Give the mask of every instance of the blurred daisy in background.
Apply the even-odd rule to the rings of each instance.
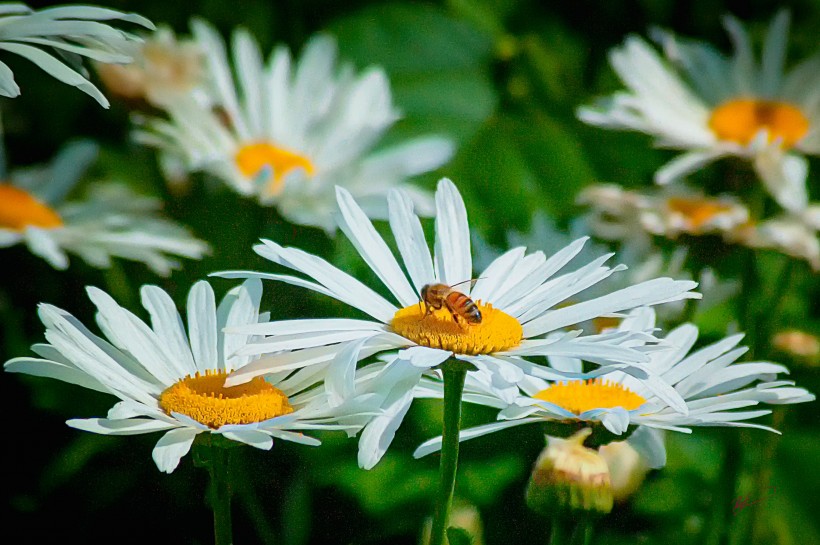
[[[820,64],[814,56],[785,71],[789,14],[784,9],[774,17],[767,32],[760,64],[755,60],[749,35],[738,20],[728,15],[723,21],[735,49],[733,57],[727,57],[705,43],[678,38],[669,32],[657,31],[656,36],[664,52],[665,59],[640,37],[632,36],[610,53],[610,64],[627,88],[591,107],[580,108],[578,114],[582,121],[606,128],[635,130],[654,136],[659,147],[688,150],[655,173],[655,181],[661,185],[673,182],[717,159],[734,155],[750,160],[768,192],[784,208],[792,212],[800,212],[808,202],[806,183],[808,163],[804,155],[820,155]]]
[[[423,213],[433,213],[429,195],[404,183],[407,178],[436,169],[451,159],[455,146],[446,138],[434,136],[416,138],[384,149],[374,149],[388,130],[401,116],[393,104],[388,79],[381,67],[371,67],[358,74],[349,63],[337,67],[337,48],[333,37],[316,35],[307,42],[298,60],[292,61],[288,48],[278,45],[266,66],[255,40],[243,29],[234,31],[232,43],[234,77],[223,41],[215,29],[201,19],[191,23],[196,42],[205,53],[210,90],[210,101],[189,95],[162,104],[170,119],[150,118],[136,134],[137,141],[158,148],[163,164],[178,167],[168,174],[178,176],[179,164],[191,172],[201,170],[222,180],[239,193],[254,197],[263,205],[274,205],[288,221],[334,231],[335,185],[342,186],[363,202],[370,216],[386,217],[386,193],[391,187],[401,186],[411,193]]]
[[[175,257],[199,259],[208,252],[208,245],[192,236],[186,229],[158,215],[161,201],[135,193],[124,185],[104,183],[93,185],[82,200],[70,201],[65,199],[97,157],[97,145],[87,141],[80,141],[66,146],[48,166],[13,170],[8,180],[0,183],[0,248],[25,243],[32,253],[46,260],[55,268],[64,269],[69,265],[67,253],[74,253],[94,267],[105,268],[110,266],[112,257],[142,262],[157,274],[166,275],[181,265]]]
[[[63,6],[34,10],[21,3],[5,3],[0,6],[0,49],[26,58],[63,83],[76,87],[94,98],[104,107],[108,108],[109,102],[88,79],[88,74],[82,64],[83,56],[100,62],[123,64],[131,62],[131,43],[140,40],[137,36],[117,29],[104,22],[109,21],[120,21],[134,24],[150,29],[154,28],[152,23],[140,15],[91,6]],[[10,68],[0,61],[0,95],[13,98],[20,94],[20,89]],[[46,49],[54,49],[57,56],[52,55]]]
[[[437,188],[434,255],[430,252],[419,218],[414,214],[411,198],[399,189],[389,194],[390,225],[405,267],[401,265],[347,189],[337,188],[340,227],[361,256],[397,301],[398,306],[343,271],[316,256],[266,240],[253,248],[260,256],[312,278],[247,271],[214,273],[227,278],[255,278],[276,280],[304,287],[334,298],[370,316],[371,320],[334,318],[274,321],[234,329],[240,333],[266,336],[239,349],[239,355],[266,355],[229,376],[228,384],[239,384],[264,374],[311,366],[329,366],[325,387],[340,401],[356,390],[356,362],[374,354],[400,350],[394,359],[403,362],[404,376],[399,374],[404,406],[396,405],[392,417],[385,415],[383,429],[395,431],[412,399],[410,392],[423,373],[454,357],[484,372],[501,389],[516,390],[515,383],[524,378],[524,370],[539,374],[539,366],[525,357],[562,356],[577,357],[600,364],[603,369],[621,369],[639,376],[655,393],[685,411],[683,401],[642,365],[649,360],[643,343],[654,338],[647,332],[624,330],[586,337],[565,329],[585,321],[641,306],[699,297],[695,282],[657,278],[580,301],[575,296],[624,268],[603,265],[613,254],[603,255],[571,272],[562,272],[584,246],[586,239],[578,239],[548,258],[540,251],[527,255],[524,247],[515,248],[498,257],[480,274],[472,288],[473,266],[466,208],[454,183],[443,178]],[[466,323],[444,305],[436,310],[421,301],[425,286],[441,283],[472,299],[482,318],[476,323]],[[642,341],[637,349],[631,346],[637,336]],[[387,439],[373,443],[386,449]]]
[[[688,410],[684,412],[672,408],[646,388],[646,384],[622,372],[615,372],[590,380],[547,380],[529,375],[519,382],[520,392],[512,402],[507,400],[507,392],[501,392],[491,384],[468,376],[463,400],[500,409],[497,422],[461,431],[461,440],[471,439],[507,428],[530,423],[548,423],[547,434],[557,435],[556,431],[575,431],[581,427],[590,427],[593,431],[592,440],[597,444],[608,443],[626,434],[626,441],[643,456],[650,467],[657,468],[666,464],[665,444],[654,430],[665,430],[688,433],[696,426],[754,427],[779,433],[766,425],[746,421],[768,414],[770,410],[744,410],[762,404],[788,404],[812,401],[815,396],[792,382],[777,379],[779,374],[789,372],[783,365],[769,362],[735,363],[748,349],[737,346],[744,336],[736,334],[690,353],[698,338],[698,328],[688,322],[669,332],[663,343],[669,349],[650,352],[648,366],[685,401]],[[652,309],[638,309],[618,329],[637,327],[644,330],[655,321]],[[578,373],[583,371],[583,361],[573,358],[550,358],[550,364],[556,371]],[[442,397],[442,386],[439,380],[425,379],[416,394],[426,397]],[[442,442],[440,437],[421,444],[414,455],[420,457],[439,450]]]
[[[606,240],[621,240],[640,239],[644,236],[640,231],[673,239],[684,233],[697,236],[711,234],[724,235],[749,222],[749,210],[737,199],[728,195],[714,197],[706,196],[699,192],[679,187],[659,192],[643,192],[624,189],[617,185],[603,184],[586,187],[578,196],[578,203],[589,207],[588,221],[595,235]]]
[[[204,53],[197,43],[190,39],[178,39],[173,31],[168,26],[161,26],[142,42],[129,42],[129,54],[134,61],[126,65],[101,62],[95,63],[95,68],[107,90],[113,95],[129,101],[145,101],[155,106],[160,106],[171,101],[175,97],[187,95],[200,95],[200,100],[208,100],[204,89],[205,79],[205,58]]]
[[[258,311],[263,288],[258,280],[251,280],[231,290],[217,308],[211,285],[201,280],[190,291],[187,304],[188,334],[169,294],[155,286],[143,286],[141,290],[142,303],[152,319],[150,326],[115,302],[107,293],[89,286],[88,294],[97,309],[97,323],[106,338],[96,336],[67,311],[47,304],[40,304],[39,316],[46,328],[46,344],[35,344],[31,348],[40,358],[22,357],[5,362],[5,371],[53,378],[116,396],[120,399],[103,418],[73,419],[66,422],[70,427],[106,435],[130,435],[165,431],[154,449],[153,458],[159,470],[169,473],[174,470],[199,434],[208,433],[266,450],[272,447],[275,438],[313,446],[320,444],[317,439],[303,434],[304,430],[355,430],[355,426],[333,423],[339,415],[354,417],[344,411],[353,404],[331,409],[311,388],[322,380],[322,373],[273,375],[266,381],[260,378],[232,389],[224,385],[226,375],[253,359],[234,354],[249,338],[243,335],[223,335],[223,328],[253,323],[267,315]]]

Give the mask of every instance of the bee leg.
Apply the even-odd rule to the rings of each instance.
[[[426,311],[423,317],[424,318],[431,315],[432,314],[434,309],[433,306],[426,303],[425,302]]]

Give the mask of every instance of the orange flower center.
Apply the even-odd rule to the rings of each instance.
[[[168,414],[174,412],[184,414],[209,427],[215,429],[227,424],[247,424],[261,421],[294,412],[286,395],[259,376],[246,383],[231,387],[224,387],[227,372],[223,370],[209,370],[203,375],[198,372],[193,377],[187,376],[166,389],[160,394],[159,405]]]
[[[556,383],[534,395],[535,398],[552,403],[576,414],[580,414],[586,411],[594,409],[621,407],[627,410],[635,410],[647,401],[643,397],[629,390],[619,383],[611,382],[598,378],[585,381],[572,381],[561,383]]]
[[[476,324],[466,324],[463,319],[456,323],[451,312],[446,307],[434,310],[428,315],[422,303],[411,305],[397,311],[391,322],[392,329],[398,334],[420,345],[470,355],[486,354],[510,349],[520,344],[523,334],[522,326],[516,319],[500,310],[477,300],[476,304],[482,315],[481,322]]]
[[[764,129],[768,130],[768,139],[770,143],[780,139],[784,148],[790,148],[806,135],[810,126],[808,119],[798,108],[790,104],[782,102],[744,98],[727,101],[714,109],[709,120],[709,127],[719,139],[735,142],[744,145],[749,144],[760,130]]]
[[[60,227],[64,224],[59,215],[51,208],[38,200],[28,192],[14,186],[6,184],[0,184],[0,228],[22,231],[27,227],[53,228]]]
[[[732,204],[713,199],[701,198],[670,197],[666,202],[666,206],[670,212],[683,216],[688,221],[690,228],[696,230],[706,225],[714,218],[720,215],[732,212],[733,208]]]
[[[293,152],[275,146],[266,142],[254,142],[242,146],[236,154],[235,159],[237,167],[242,174],[249,178],[255,178],[261,174],[263,169],[267,167],[271,169],[273,178],[268,186],[269,193],[276,196],[281,190],[284,179],[287,174],[296,169],[303,169],[309,177],[315,174],[315,167],[308,158]]]

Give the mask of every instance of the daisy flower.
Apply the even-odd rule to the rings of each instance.
[[[726,234],[749,221],[749,210],[734,197],[726,195],[715,197],[706,196],[699,192],[679,188],[658,193],[646,193],[624,189],[619,186],[606,184],[588,187],[579,194],[578,203],[590,207],[589,223],[597,236],[609,240],[641,239],[643,235],[640,231],[673,239],[682,234],[697,236],[711,234]]]
[[[228,384],[239,384],[264,374],[315,365],[330,365],[325,387],[342,397],[355,390],[355,362],[374,354],[400,349],[396,358],[419,370],[431,369],[454,357],[490,374],[496,383],[507,387],[524,378],[524,370],[539,366],[525,359],[529,356],[571,356],[622,369],[639,376],[654,389],[659,384],[642,364],[650,360],[643,347],[632,348],[634,338],[653,339],[647,333],[629,330],[584,337],[564,329],[578,323],[640,306],[699,297],[691,291],[697,283],[658,278],[580,302],[575,296],[624,268],[603,266],[612,255],[604,255],[570,272],[564,268],[581,250],[587,239],[579,239],[547,259],[542,251],[526,255],[525,247],[513,248],[492,262],[470,287],[473,271],[467,213],[459,192],[451,181],[444,178],[437,187],[434,253],[430,251],[409,196],[397,189],[388,196],[390,224],[404,267],[399,262],[347,189],[337,188],[340,227],[373,272],[390,291],[398,306],[345,272],[314,255],[267,240],[253,248],[260,256],[312,278],[247,271],[214,273],[227,279],[252,277],[281,281],[310,289],[348,304],[372,319],[317,319],[274,321],[231,330],[265,337],[239,349],[238,355],[267,355],[230,375]],[[433,284],[452,286],[464,296],[456,296],[463,306],[465,297],[471,298],[481,315],[480,323],[468,323],[444,306],[437,310],[422,303],[420,294]],[[675,406],[686,409],[671,388],[662,387],[657,392]],[[405,389],[419,379],[409,369]],[[575,304],[561,307],[571,297]]]
[[[259,306],[263,288],[258,280],[251,280],[230,291],[217,308],[211,286],[200,280],[190,291],[187,304],[187,335],[181,318],[168,294],[156,286],[142,286],[141,299],[151,318],[151,326],[118,304],[105,292],[89,286],[88,295],[98,310],[97,322],[105,338],[97,336],[69,313],[51,305],[41,304],[38,310],[48,344],[36,344],[31,348],[40,358],[22,357],[5,362],[6,371],[53,378],[116,396],[119,400],[104,418],[72,419],[66,424],[77,429],[108,435],[130,435],[165,431],[153,451],[153,459],[160,470],[169,473],[174,470],[199,434],[208,433],[266,450],[272,448],[273,438],[318,446],[319,440],[302,434],[302,430],[350,429],[349,425],[333,424],[334,417],[347,414],[340,408],[333,409],[309,388],[321,380],[321,373],[304,374],[274,374],[266,381],[260,378],[238,387],[225,387],[224,380],[230,372],[247,364],[252,358],[234,355],[237,349],[250,339],[245,335],[223,335],[223,328],[255,323],[260,319]]]
[[[153,29],[153,24],[145,18],[133,13],[125,13],[105,8],[90,6],[60,6],[35,11],[20,3],[0,4],[0,49],[26,58],[63,83],[76,87],[98,101],[103,107],[108,108],[109,103],[99,90],[87,79],[87,73],[82,64],[83,56],[100,62],[124,64],[132,61],[129,51],[129,44],[140,39],[134,35],[117,29],[102,21],[122,21]],[[10,68],[0,61],[0,95],[13,98],[20,94],[20,89]],[[54,49],[62,60],[47,52],[48,47]]]
[[[105,268],[110,266],[112,257],[142,262],[157,274],[166,275],[180,264],[172,256],[200,259],[208,250],[207,244],[193,237],[184,228],[156,214],[161,205],[158,200],[136,194],[122,184],[96,184],[84,199],[79,201],[66,201],[66,197],[96,157],[97,146],[89,142],[78,142],[65,147],[48,166],[23,169],[13,172],[8,183],[0,183],[0,249],[24,242],[32,253],[44,259],[57,269],[66,269],[69,263],[67,253],[76,254],[94,267]]]
[[[770,410],[747,410],[760,404],[788,404],[812,401],[816,396],[788,381],[777,380],[780,373],[788,373],[787,367],[771,362],[734,363],[748,349],[738,346],[744,335],[736,334],[692,352],[699,330],[688,322],[671,331],[663,341],[670,349],[650,352],[647,366],[684,399],[688,410],[684,412],[672,408],[638,380],[622,372],[614,372],[591,380],[554,378],[546,379],[529,375],[518,384],[521,390],[512,402],[491,383],[468,376],[464,396],[464,401],[499,408],[498,422],[463,430],[459,438],[463,441],[515,426],[533,423],[546,423],[548,432],[589,427],[600,432],[607,431],[605,442],[627,435],[627,441],[655,468],[665,465],[666,455],[663,442],[655,430],[665,430],[688,433],[696,426],[754,427],[779,433],[770,427],[746,421],[768,414]],[[618,329],[645,328],[654,322],[654,312],[649,309],[638,309]],[[551,366],[556,373],[582,373],[582,361],[575,358],[551,359]],[[418,397],[442,397],[440,380],[425,379],[416,391]],[[413,456],[420,457],[440,449],[441,437],[421,444]]]
[[[96,70],[108,91],[117,96],[129,100],[144,100],[155,106],[159,106],[168,102],[175,97],[189,94],[204,93],[205,73],[205,59],[202,49],[192,40],[178,40],[174,32],[169,27],[161,26],[141,43],[131,43],[130,54],[133,59],[132,63],[125,65],[99,62],[95,63]]]
[[[390,187],[403,186],[406,179],[438,168],[452,157],[453,143],[442,137],[420,137],[385,149],[373,150],[401,114],[393,105],[387,76],[380,67],[370,67],[358,75],[349,63],[338,67],[336,42],[326,34],[311,37],[298,60],[292,62],[288,48],[277,46],[266,66],[254,38],[241,28],[233,33],[233,78],[224,43],[213,27],[197,19],[191,24],[197,43],[205,53],[211,86],[210,101],[186,96],[163,105],[170,119],[150,119],[136,136],[140,142],[158,148],[163,155],[173,158],[164,162],[183,165],[190,171],[204,171],[222,180],[239,193],[255,197],[263,205],[274,205],[289,221],[333,231],[334,187],[337,183],[368,203],[371,215],[384,215],[384,196]],[[426,193],[413,189],[417,203],[429,205]]]
[[[768,191],[781,206],[790,211],[801,210],[807,203],[806,182],[808,163],[804,155],[820,155],[820,102],[817,91],[820,86],[820,66],[814,56],[786,72],[784,68],[789,24],[789,14],[783,10],[774,17],[766,35],[761,62],[756,62],[749,36],[739,21],[727,16],[724,23],[734,47],[734,56],[727,57],[705,43],[679,39],[670,33],[658,32],[665,59],[640,37],[631,36],[610,54],[610,63],[627,88],[593,106],[579,109],[579,118],[590,124],[608,128],[640,131],[655,137],[657,146],[686,151],[656,172],[655,181],[660,184],[670,183],[720,158],[734,156],[749,160]]]

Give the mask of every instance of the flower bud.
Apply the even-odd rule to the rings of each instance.
[[[630,498],[639,488],[643,482],[649,470],[649,466],[633,447],[625,441],[619,441],[600,446],[599,453],[606,462],[609,469],[613,496],[615,502],[623,502]]]
[[[567,439],[548,437],[548,445],[537,460],[527,490],[527,504],[534,511],[553,516],[556,512],[570,514],[605,514],[611,511],[613,504],[613,496],[609,469],[606,462],[598,452],[582,445],[584,441],[593,432],[586,427]]]

